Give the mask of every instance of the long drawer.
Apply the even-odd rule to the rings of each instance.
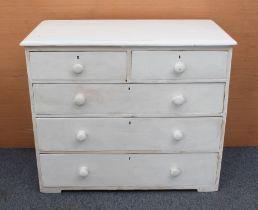
[[[228,52],[224,51],[132,51],[132,80],[154,80],[169,80],[192,79],[225,79],[227,76],[227,66]]]
[[[40,160],[43,186],[48,187],[66,187],[95,188],[93,187],[104,189],[112,186],[118,188],[130,187],[141,188],[150,187],[159,189],[162,188],[168,188],[202,186],[214,185],[217,171],[217,163],[218,153],[211,153],[209,154],[128,154],[54,154],[40,154]]]
[[[58,80],[62,81],[70,80],[74,81],[78,80],[87,81],[116,81],[125,82],[126,78],[127,66],[127,56],[126,52],[30,52],[30,75],[33,80],[46,80],[44,81]]]
[[[173,116],[189,114],[202,115],[217,115],[223,112],[224,89],[225,83],[199,83],[195,84],[132,84],[128,85],[120,84],[34,84],[33,87],[35,103],[35,114],[55,114],[59,115],[66,114],[127,114],[135,115],[139,114],[151,116]]]
[[[117,118],[37,118],[37,132],[39,149],[41,152],[56,151],[62,152],[65,151],[78,151],[119,152],[151,152],[155,153],[178,152],[218,152],[220,143],[221,135],[222,118],[215,117],[203,118]]]

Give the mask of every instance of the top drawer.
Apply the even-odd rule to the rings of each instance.
[[[132,72],[131,76],[133,81],[142,80],[170,80],[193,79],[225,79],[227,74],[226,75],[227,63],[227,51],[132,51]]]
[[[47,81],[56,80],[89,81],[101,81],[105,80],[116,81],[126,81],[127,57],[126,52],[30,52],[30,75],[32,80],[49,80]]]

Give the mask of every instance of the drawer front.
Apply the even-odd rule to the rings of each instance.
[[[35,113],[38,114],[129,114],[134,115],[139,114],[151,116],[173,116],[186,114],[211,115],[219,114],[223,111],[224,89],[224,83],[213,83],[207,84],[201,83],[203,84],[133,84],[129,85],[115,84],[34,84],[33,86],[35,102]]]
[[[86,81],[99,80],[111,80],[124,81],[126,80],[127,62],[127,57],[126,52],[30,52],[30,75],[33,80],[82,80]]]
[[[220,142],[221,134],[222,118],[216,117],[208,118],[122,118],[37,118],[37,127],[38,143],[40,151],[102,151],[117,152],[121,151],[142,152],[153,152],[157,153],[176,152],[218,152]]]
[[[169,80],[192,79],[225,79],[226,77],[227,60],[228,54],[226,51],[133,51],[132,56],[132,80]]]
[[[48,187],[100,187],[102,188],[114,186],[118,188],[123,187],[150,187],[163,188],[186,186],[205,186],[215,184],[216,171],[217,167],[217,153],[211,153],[209,154],[98,154],[41,154],[40,158],[43,186]]]

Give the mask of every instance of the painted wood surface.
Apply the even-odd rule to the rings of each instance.
[[[31,70],[30,72],[32,80],[41,80],[47,82],[55,80],[67,81],[67,80],[71,81],[81,79],[79,80],[89,81],[96,80],[100,82],[104,82],[108,80],[116,81],[121,82],[125,82],[126,78],[127,68],[127,55],[125,51],[121,52],[30,52],[30,64]]]
[[[35,114],[45,115],[58,114],[56,115],[69,114],[76,114],[77,116],[91,114],[103,114],[111,116],[115,114],[131,114],[139,116],[147,115],[150,117],[154,116],[157,117],[190,116],[193,114],[197,115],[216,116],[220,115],[223,111],[224,91],[225,83],[201,83],[199,84],[34,84],[33,86],[35,105]]]
[[[146,152],[158,153],[193,152],[219,152],[219,147],[221,139],[222,118],[216,117],[205,117],[201,118],[37,118],[37,135],[40,152],[61,152],[66,151],[70,152],[74,151],[79,152],[114,152],[118,153],[125,152],[137,153]]]
[[[236,42],[215,23],[211,20],[137,20],[136,22],[132,20],[55,20],[42,21],[21,43],[21,46],[103,46],[182,46],[229,46],[236,45]]]
[[[171,80],[192,79],[226,79],[227,71],[226,73],[227,59],[227,51],[132,51],[132,71],[131,76],[133,81],[146,80],[166,80],[173,79]]]
[[[40,160],[42,168],[42,182],[45,187],[80,187],[85,189],[90,188],[98,188],[106,189],[110,187],[115,187],[119,189],[119,186],[124,187],[132,187],[140,189],[141,187],[171,188],[184,187],[189,189],[210,186],[214,186],[215,184],[217,165],[217,159],[218,155],[215,153],[208,154],[149,154],[71,154],[40,154]],[[176,170],[180,170],[179,174]]]
[[[151,19],[176,18],[213,19],[238,41],[239,45],[234,48],[234,53],[232,67],[232,74],[227,125],[225,143],[226,146],[245,146],[258,145],[258,140],[256,137],[258,134],[258,70],[257,56],[258,48],[258,28],[251,26],[256,26],[258,21],[257,9],[258,7],[258,1],[249,0],[243,1],[228,0],[227,2],[216,0],[212,1],[206,0],[189,1],[189,0],[174,1],[162,0],[149,1],[145,0],[141,1],[135,0],[128,1],[122,0],[117,1],[111,0],[77,0],[73,1],[67,0],[48,1],[44,0],[33,1],[31,0],[17,1],[13,0],[5,1],[1,0],[0,15],[0,26],[1,24],[0,37],[1,49],[0,54],[1,68],[0,87],[1,92],[0,103],[0,147],[34,147],[26,70],[24,58],[24,50],[18,46],[20,42],[40,21],[47,19],[143,19]],[[249,99],[247,104],[246,98]]]

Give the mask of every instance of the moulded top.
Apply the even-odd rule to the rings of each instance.
[[[232,46],[238,43],[232,38],[212,20],[48,20],[40,23],[20,44],[22,46],[101,46],[181,46]]]

